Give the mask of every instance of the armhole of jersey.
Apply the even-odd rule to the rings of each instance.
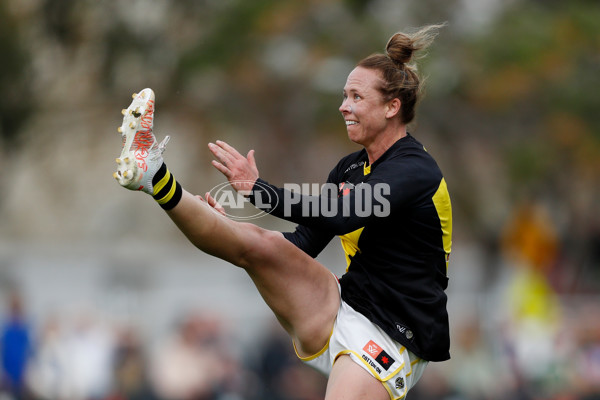
[[[341,244],[344,251],[347,263],[347,269],[349,266],[351,261],[351,257],[352,257],[358,252],[360,252],[360,248],[358,247],[358,243],[359,239],[364,227],[363,227],[344,235],[340,235]]]
[[[444,250],[446,254],[446,265],[448,268],[449,256],[451,252],[452,238],[452,212],[450,199],[445,179],[443,177],[438,188],[432,199],[437,212],[440,223],[442,234],[442,239]]]

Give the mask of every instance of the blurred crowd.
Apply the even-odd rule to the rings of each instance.
[[[110,322],[98,315],[54,316],[40,324],[29,320],[24,310],[22,295],[11,292],[3,319],[1,337],[2,380],[0,387],[0,399],[129,400],[157,400],[320,399],[324,392],[325,378],[311,369],[305,367],[297,360],[290,342],[279,327],[274,325],[255,348],[248,349],[245,354],[237,354],[230,332],[226,332],[224,321],[207,314],[191,313],[175,324],[165,337],[152,344],[138,328]]]
[[[40,329],[35,329],[24,313],[20,296],[12,294],[3,321],[1,339],[2,383],[0,389],[0,399],[120,400],[315,400],[323,398],[326,382],[325,377],[301,363],[296,357],[289,339],[275,324],[254,347],[239,355],[233,350],[232,337],[221,320],[203,315],[189,315],[172,329],[168,336],[153,345],[143,340],[143,333],[133,328],[108,324],[99,318],[81,316],[73,320],[55,318],[44,322]],[[559,325],[546,320],[527,319],[495,327],[489,332],[479,317],[463,324],[453,336],[452,359],[445,363],[432,363],[417,386],[407,397],[413,400],[555,399],[560,400],[592,400],[600,397],[600,308],[597,298],[566,317],[569,322]]]

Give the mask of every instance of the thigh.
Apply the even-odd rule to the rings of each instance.
[[[327,385],[325,400],[362,400],[366,399],[373,400],[389,400],[390,396],[382,383],[375,378],[359,365],[350,359],[349,355],[343,355],[336,360],[332,368]]]
[[[261,245],[248,259],[244,267],[265,301],[273,311],[283,326],[294,339],[299,355],[310,356],[320,351],[328,342],[341,301],[336,277],[325,267],[292,244],[278,232],[266,231],[254,226],[261,231]]]
[[[202,251],[230,262],[246,270],[265,301],[294,340],[301,355],[310,355],[319,351],[327,342],[331,333],[340,302],[337,284],[329,270],[285,239],[280,232],[269,231],[252,224],[232,221],[217,213],[206,204],[184,190],[180,203],[167,213],[189,240]]]

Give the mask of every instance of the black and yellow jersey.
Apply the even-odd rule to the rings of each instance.
[[[370,166],[365,149],[344,157],[330,173],[327,182],[337,188],[335,196],[328,196],[328,211],[338,211],[316,213],[307,206],[319,203],[313,196],[303,195],[301,199],[262,180],[257,181],[250,201],[274,215],[299,224],[294,232],[285,233],[284,237],[315,258],[334,236],[340,236],[348,264],[346,273],[340,278],[342,299],[383,329],[389,335],[421,358],[431,361],[442,361],[449,358],[449,329],[445,290],[448,284],[447,265],[451,249],[452,219],[450,199],[444,178],[436,162],[413,136],[409,135],[399,140]]]

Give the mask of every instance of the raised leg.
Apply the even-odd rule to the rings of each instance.
[[[288,333],[293,337],[301,356],[315,355],[325,345],[330,335],[340,302],[339,294],[335,277],[322,265],[290,243],[281,233],[263,229],[252,224],[233,221],[217,213],[204,202],[185,191],[177,206],[166,212],[169,216],[190,241],[199,249],[229,262],[246,270],[264,299]]]
[[[205,202],[182,189],[164,163],[162,156],[168,138],[159,144],[153,133],[155,98],[153,91],[148,88],[133,96],[133,100],[129,107],[123,110],[123,123],[118,130],[122,136],[122,149],[114,176],[120,185],[131,190],[139,190],[150,194],[194,245],[203,251],[245,269],[268,305],[294,340],[301,356],[308,356],[317,353],[326,343],[330,335],[340,302],[337,285],[332,274],[323,266],[286,240],[281,233],[266,230],[254,225],[230,220],[218,213]]]

